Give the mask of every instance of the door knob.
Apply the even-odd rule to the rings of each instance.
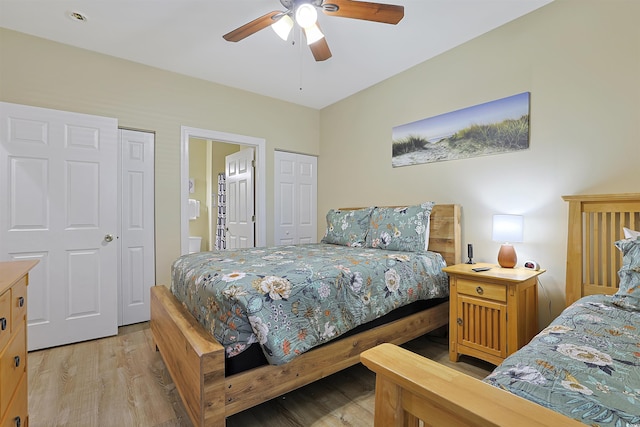
[[[112,242],[113,240],[113,235],[111,234],[106,234],[104,238],[105,241],[108,242]]]

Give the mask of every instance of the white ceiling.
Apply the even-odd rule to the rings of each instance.
[[[318,109],[336,102],[551,2],[547,0],[384,0],[381,1],[405,6],[405,17],[397,26],[329,16],[320,13],[319,21],[333,55],[328,61],[315,62],[306,44],[300,42],[300,33],[294,33],[296,43],[282,41],[269,27],[237,43],[224,41],[222,35],[270,11],[284,9],[278,0],[0,0],[0,26],[6,28],[171,71]],[[89,19],[85,22],[74,21],[68,15],[73,11],[81,12]]]

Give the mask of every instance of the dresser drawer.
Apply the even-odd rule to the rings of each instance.
[[[6,410],[9,404],[21,378],[26,374],[26,365],[27,365],[25,321],[18,325],[16,333],[4,350],[0,355],[0,416],[4,416]]]
[[[12,328],[17,328],[26,318],[27,302],[27,277],[23,276],[12,288],[11,303],[12,321],[13,319]]]
[[[2,419],[1,427],[27,427],[28,407],[28,392],[27,385],[28,387],[27,375],[23,375],[15,395]]]
[[[12,318],[11,313],[11,289],[9,289],[0,295],[0,353],[8,342],[11,335],[11,323]]]
[[[457,293],[484,298],[496,301],[506,302],[506,286],[498,284],[468,280],[466,279],[458,278],[456,282],[457,289]]]

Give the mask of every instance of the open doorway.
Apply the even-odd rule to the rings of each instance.
[[[265,169],[266,147],[266,140],[258,138],[203,129],[193,128],[182,126],[181,132],[181,254],[189,253],[189,205],[189,141],[193,138],[218,141],[225,143],[255,148],[255,173],[256,177],[255,190],[255,206],[256,218],[255,227],[256,233],[255,238],[256,246],[266,246],[266,174]]]
[[[255,152],[254,148],[198,138],[190,138],[189,145],[189,177],[190,181],[189,192],[189,252],[209,251],[215,249],[226,249],[226,172],[226,157],[243,149]],[[255,191],[252,185],[251,196],[253,202],[255,196]],[[252,216],[254,213],[254,202],[250,204]],[[256,243],[252,239],[251,246]]]

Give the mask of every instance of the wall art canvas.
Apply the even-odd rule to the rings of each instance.
[[[498,154],[529,149],[529,122],[530,92],[520,94],[394,127],[392,134],[392,166],[396,167]]]

